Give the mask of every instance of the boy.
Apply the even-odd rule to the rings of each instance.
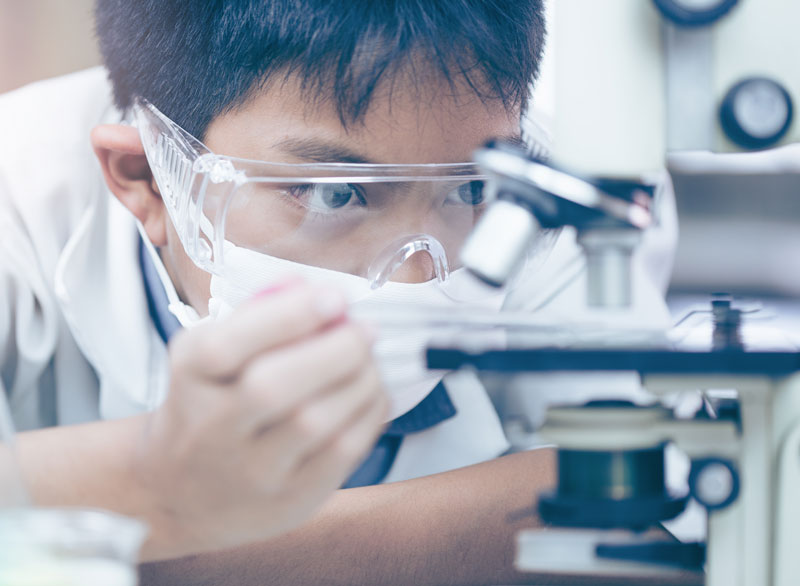
[[[356,180],[314,183],[327,164],[460,165],[489,137],[518,138],[520,118],[537,71],[544,34],[541,2],[452,2],[334,3],[310,1],[140,2],[100,0],[97,7],[98,33],[117,109],[111,107],[103,72],[89,72],[18,92],[3,99],[2,185],[7,306],[3,330],[3,377],[16,421],[24,429],[105,419],[98,422],[20,434],[20,456],[35,499],[42,504],[102,506],[147,519],[152,529],[144,560],[196,556],[148,566],[144,583],[427,583],[511,581],[512,535],[525,521],[508,522],[509,514],[531,505],[531,496],[552,477],[550,454],[535,451],[429,477],[338,492],[307,525],[276,539],[305,520],[337,485],[357,486],[418,476],[491,459],[506,447],[496,417],[473,380],[451,389],[424,380],[425,393],[407,400],[356,474],[345,478],[373,441],[388,413],[366,331],[346,316],[346,291],[282,277],[258,281],[271,289],[254,300],[241,301],[255,291],[245,283],[231,284],[229,262],[218,275],[198,266],[233,251],[263,267],[264,257],[363,278],[370,267],[336,266],[346,254],[320,260],[332,248],[331,227],[309,229],[306,212],[364,215],[376,207]],[[436,200],[432,183],[408,177],[409,207],[359,243],[368,264],[401,236],[402,246],[443,244],[447,259],[480,212],[480,188],[448,175],[449,190]],[[242,180],[231,196],[218,195],[215,186],[230,183],[202,167],[203,146],[241,166],[311,168],[291,189],[276,190],[304,210],[289,232],[241,228],[275,220],[274,213],[258,215],[266,182]],[[148,115],[161,141],[186,141],[197,179],[171,210],[165,203],[176,177],[160,170],[144,134]],[[435,256],[413,255],[391,271],[389,283],[422,285],[434,275]],[[203,234],[218,233],[226,231],[210,257],[198,253]],[[208,310],[236,304],[226,318],[197,325]],[[100,168],[87,157],[86,133],[93,127],[91,141]],[[213,201],[232,211],[241,200],[240,213],[224,220]],[[433,201],[449,207],[432,225]],[[190,236],[181,209],[197,220]],[[120,111],[140,126],[120,125]],[[18,116],[28,108],[37,119]]]

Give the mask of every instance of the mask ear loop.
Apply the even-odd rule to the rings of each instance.
[[[166,269],[160,256],[147,235],[141,223],[137,221],[137,228],[147,253],[151,260],[158,276],[165,290],[168,301],[168,311],[174,315],[183,327],[190,327],[197,324],[201,319],[195,309],[181,300],[173,282]]]
[[[432,258],[434,274],[439,283],[444,283],[449,277],[450,271],[444,247],[435,237],[425,234],[417,234],[409,236],[405,236],[389,244],[378,256],[369,267],[367,274],[367,278],[370,284],[370,288],[374,290],[383,286],[391,277],[410,257],[419,252],[425,252]]]

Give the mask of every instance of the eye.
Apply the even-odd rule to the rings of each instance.
[[[308,208],[324,213],[342,209],[346,207],[365,206],[367,202],[355,185],[343,183],[327,183],[292,186],[287,189],[291,195]]]
[[[484,182],[476,180],[458,186],[451,194],[448,198],[455,203],[463,203],[472,206],[480,206],[484,201]],[[456,202],[452,196],[457,196],[458,200]]]

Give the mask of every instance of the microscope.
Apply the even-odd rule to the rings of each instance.
[[[800,138],[800,128],[793,120],[794,99],[800,96],[800,79],[792,58],[800,53],[800,40],[789,23],[800,22],[800,3],[779,0],[557,0],[549,39],[554,55],[556,111],[552,157],[545,161],[507,143],[490,143],[474,155],[488,177],[494,200],[462,250],[462,264],[487,285],[502,286],[515,276],[534,238],[543,231],[571,227],[586,260],[586,303],[596,315],[618,315],[631,305],[631,259],[647,227],[656,220],[650,174],[667,166],[676,180],[681,237],[672,285],[690,285],[709,294],[710,335],[700,347],[668,334],[646,345],[610,335],[599,345],[596,336],[572,345],[546,343],[546,337],[511,338],[505,347],[451,344],[427,349],[429,368],[467,368],[509,376],[541,372],[636,372],[653,401],[645,405],[601,396],[585,402],[552,406],[537,433],[557,446],[558,473],[556,490],[539,498],[535,509],[546,528],[521,532],[515,562],[520,571],[572,574],[653,577],[692,574],[709,586],[786,586],[800,582],[800,399],[800,351],[792,346],[763,345],[744,336],[747,311],[727,292],[744,282],[743,290],[798,298],[800,283],[784,271],[765,271],[768,257],[790,257],[784,232],[792,239],[800,212],[786,194],[800,170],[800,150],[790,146]],[[690,501],[707,511],[706,540],[683,543],[648,530],[683,513]],[[665,448],[675,446],[690,459],[686,493],[672,493],[665,481]],[[665,398],[681,391],[702,391],[707,408],[679,418]],[[767,226],[760,241],[745,241],[752,225]],[[731,251],[703,237],[728,235]],[[764,183],[778,183],[775,199]],[[688,196],[680,190],[686,186],[700,186]]]

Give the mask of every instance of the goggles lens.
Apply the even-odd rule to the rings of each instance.
[[[228,194],[218,194],[209,189],[203,208],[206,217],[224,232],[225,238],[237,246],[296,262],[367,277],[375,259],[392,251],[385,250],[396,243],[398,252],[416,234],[426,234],[440,243],[452,269],[456,268],[452,263],[466,238],[486,207],[481,198],[482,182],[474,178],[449,178],[442,181],[431,181],[421,178],[405,181],[382,181],[358,182],[358,176],[350,176],[336,183],[329,178],[320,183],[308,179],[306,183],[255,180],[238,186]],[[407,257],[402,267],[408,275],[396,275],[392,280],[426,281],[436,277],[429,250],[423,247]]]
[[[472,284],[457,284],[458,260],[461,247],[490,202],[491,192],[473,163],[405,165],[339,164],[282,164],[218,156],[144,100],[133,108],[146,154],[171,219],[189,257],[200,267],[215,274],[225,273],[225,251],[230,245],[297,263],[347,273],[368,279],[375,289],[390,280],[413,283],[437,280],[448,295],[459,300],[498,294],[497,290]]]

